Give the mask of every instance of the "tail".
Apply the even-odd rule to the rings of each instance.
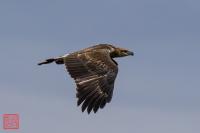
[[[45,61],[38,63],[38,65],[49,64],[55,62],[57,64],[64,64],[64,59],[61,57],[57,58],[53,58],[47,59]]]

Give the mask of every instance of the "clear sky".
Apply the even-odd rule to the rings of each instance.
[[[0,115],[7,113],[19,113],[20,117],[20,130],[13,132],[26,133],[48,133],[63,132],[68,133],[91,132],[100,133],[104,132],[125,133],[199,133],[200,129],[200,37],[200,1],[196,0],[104,0],[30,0],[0,0],[0,59],[1,63],[0,76]],[[111,103],[106,105],[104,109],[95,114],[82,113],[80,108],[76,107],[75,86],[74,82],[65,71],[64,66],[58,66],[54,64],[43,66],[37,66],[38,62],[47,58],[61,55],[87,47],[98,43],[111,43],[117,46],[127,48],[135,52],[135,56],[118,59],[119,65],[119,73],[115,85],[114,96]],[[4,133],[8,132],[0,129],[0,132]]]

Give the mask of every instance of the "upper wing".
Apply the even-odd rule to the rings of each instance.
[[[99,51],[92,50],[94,51],[90,51],[83,53],[77,53],[68,55],[64,60],[67,69],[70,74],[75,80],[77,87],[77,93],[78,103],[77,101],[78,107],[82,102],[82,110],[83,112],[87,108],[88,113],[90,113],[92,109],[95,113],[97,112],[99,108],[104,108],[105,104],[111,101],[114,87],[114,82],[116,78],[118,71],[117,63],[116,65],[111,58],[107,50],[97,50]]]

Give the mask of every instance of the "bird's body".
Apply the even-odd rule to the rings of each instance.
[[[73,79],[74,79],[77,86],[77,96],[78,100],[77,104],[78,106],[82,104],[82,111],[84,112],[86,108],[88,113],[89,113],[93,110],[96,114],[99,108],[104,108],[105,105],[111,101],[114,87],[114,82],[116,78],[118,71],[118,65],[116,61],[115,62],[113,58],[117,57],[121,57],[131,55],[133,55],[133,52],[131,52],[125,49],[113,47],[115,46],[108,44],[99,44],[79,51],[56,58],[47,59],[47,60],[38,64],[38,65],[47,64],[54,62],[57,64],[65,64],[66,67],[69,73]]]

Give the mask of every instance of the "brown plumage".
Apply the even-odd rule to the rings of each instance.
[[[56,58],[54,58],[48,59],[43,62],[42,62],[37,65],[48,64],[54,62],[57,64],[65,64],[66,67],[69,73],[73,79],[74,79],[77,86],[77,93],[76,95],[78,99],[77,104],[78,106],[82,104],[82,112],[83,112],[87,109],[88,114],[93,110],[95,114],[97,112],[99,108],[104,108],[105,105],[111,101],[114,87],[114,83],[118,72],[118,66],[117,62],[113,60],[113,58],[126,56],[131,55],[133,55],[133,52],[131,52],[126,49],[114,47],[113,45],[107,44],[100,44],[79,51]]]

